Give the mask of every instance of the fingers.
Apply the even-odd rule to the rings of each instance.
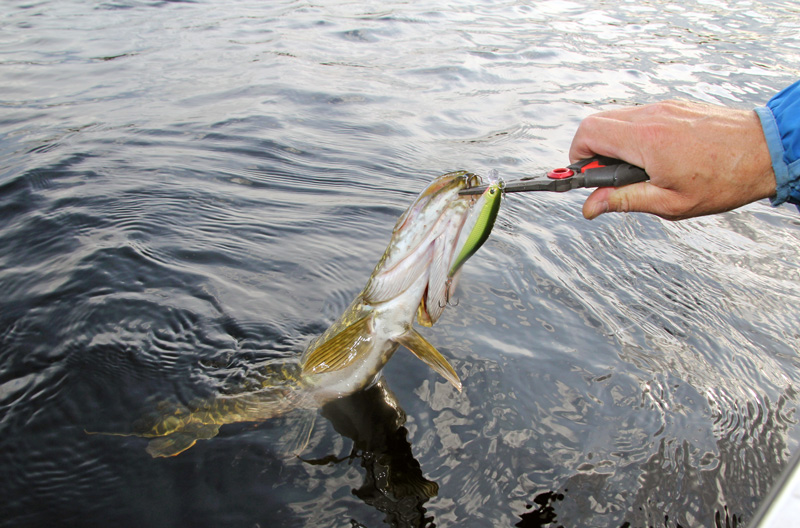
[[[598,154],[621,159],[645,168],[644,160],[648,145],[651,147],[669,127],[683,126],[686,120],[697,114],[699,108],[707,108],[705,106],[685,101],[669,100],[645,105],[628,107],[606,111],[588,116],[579,125],[569,151],[569,158],[572,163]]]
[[[592,220],[598,216],[609,211],[608,196],[613,190],[613,188],[598,188],[590,195],[584,203],[582,211],[583,215],[586,219]]]
[[[583,213],[584,217],[591,220],[607,212],[648,212],[669,220],[676,220],[692,216],[683,197],[679,193],[658,187],[647,182],[643,182],[616,188],[608,187],[596,189],[587,199],[583,207]]]
[[[582,121],[573,139],[569,152],[569,158],[571,163],[597,155],[601,155],[624,160],[635,165],[642,166],[643,162],[637,139],[639,126],[635,123],[619,117],[626,117],[624,112],[616,111],[589,116]]]

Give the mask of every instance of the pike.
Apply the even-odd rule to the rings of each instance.
[[[430,183],[397,221],[389,244],[364,288],[340,317],[320,336],[312,341],[297,362],[276,363],[263,370],[260,390],[231,395],[224,395],[191,404],[162,404],[134,425],[134,435],[151,438],[147,451],[153,457],[174,456],[193,446],[197,440],[215,437],[221,425],[238,422],[259,422],[299,409],[316,409],[328,402],[371,386],[379,380],[381,370],[400,346],[404,346],[461,392],[462,384],[451,364],[413,326],[414,317],[423,326],[430,327],[439,319],[453,294],[460,269],[488,238],[499,210],[502,183],[491,183],[479,198],[459,195],[459,191],[480,184],[480,178],[463,170],[442,175]],[[305,446],[313,424],[313,418],[301,429],[300,450]]]
[[[478,200],[480,213],[465,236],[463,229],[476,202],[459,198],[458,191],[478,184],[478,176],[460,171],[443,175],[430,184],[398,220],[390,242],[364,289],[331,327],[310,345],[301,358],[302,369],[318,394],[339,397],[367,387],[375,382],[380,371],[401,344],[442,376],[458,390],[462,391],[462,384],[452,366],[412,325],[415,316],[420,325],[430,327],[439,319],[455,288],[456,276],[467,259],[475,253],[488,237],[498,212],[501,194],[498,186],[490,186]]]

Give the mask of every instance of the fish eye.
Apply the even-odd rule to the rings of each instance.
[[[494,193],[495,195],[496,189],[494,188],[490,188],[489,191],[489,193],[493,195]]]

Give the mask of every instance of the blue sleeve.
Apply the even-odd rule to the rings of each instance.
[[[771,200],[772,205],[776,206],[785,202],[794,203],[800,210],[800,81],[797,81],[774,96],[765,107],[756,108],[767,142],[776,179],[777,193]]]

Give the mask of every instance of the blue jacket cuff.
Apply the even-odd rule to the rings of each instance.
[[[784,149],[777,123],[771,109],[765,106],[756,108],[755,110],[760,119],[762,127],[770,153],[772,166],[775,174],[776,182],[776,195],[769,199],[773,206],[781,205],[789,199],[792,189],[792,182],[790,178],[789,167],[785,161],[784,153]]]

